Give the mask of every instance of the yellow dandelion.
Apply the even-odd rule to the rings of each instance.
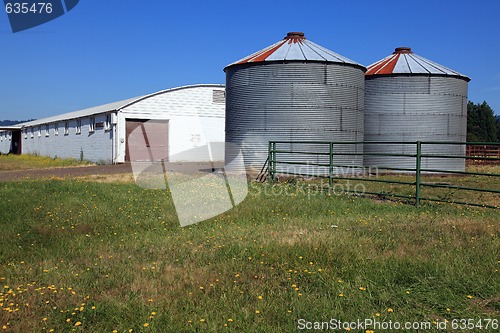
[[[231,322],[233,322],[233,320],[234,319],[230,318],[226,321]]]
[[[364,291],[366,291],[366,288],[364,287],[359,287],[359,290]]]
[[[6,330],[7,328],[6,324],[5,326],[4,324],[2,327],[3,330]]]
[[[148,327],[149,325],[149,323],[144,323],[143,325],[144,327]]]
[[[391,308],[389,308],[388,307],[387,312],[391,313],[395,311]]]
[[[151,311],[151,315],[153,315],[153,316],[157,314],[157,313],[153,311],[152,313]]]
[[[80,326],[82,323],[79,321],[75,323],[74,326]]]
[[[255,311],[256,314],[260,314],[260,311],[258,310]]]
[[[201,317],[200,322],[205,322],[205,320],[206,319],[202,318]]]
[[[69,322],[68,323],[72,320],[69,318],[65,320],[67,321],[65,322]]]
[[[382,315],[380,313],[376,313],[375,316],[380,317]]]
[[[47,319],[49,318],[45,317],[41,320],[43,321],[47,321]]]
[[[259,295],[258,298],[260,300],[264,299],[263,298],[263,296]]]
[[[119,332],[115,329],[114,331],[113,329],[113,333],[117,333]]]
[[[472,299],[474,297],[472,295],[468,295],[467,297],[468,299]]]
[[[337,295],[340,297],[344,297],[344,294],[341,293]]]

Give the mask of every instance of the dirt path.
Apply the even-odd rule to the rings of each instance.
[[[132,169],[131,164],[125,162],[125,164],[70,167],[38,169],[7,171],[0,171],[0,182],[11,181],[19,181],[26,180],[43,179],[55,177],[61,178],[74,177],[82,177],[94,175],[117,175],[121,174],[128,175],[132,175]],[[211,172],[211,165],[206,163],[166,163],[165,166],[166,170],[175,172],[190,173],[203,171],[206,172]],[[213,166],[217,168],[222,167],[222,163],[217,163]]]
[[[55,177],[59,177],[63,178],[68,177],[79,177],[98,174],[98,175],[131,173],[132,171],[130,164],[119,164],[115,165],[102,165],[92,166],[64,167],[41,169],[20,170],[10,171],[0,171],[0,182],[5,181],[15,181],[41,179]]]

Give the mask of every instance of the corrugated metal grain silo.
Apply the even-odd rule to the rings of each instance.
[[[450,69],[415,54],[407,47],[399,47],[389,56],[369,66],[365,76],[365,141],[413,142],[418,141],[448,141],[465,142],[467,126],[467,95],[470,78]],[[415,158],[365,155],[364,160],[366,166],[401,168],[415,168]],[[457,158],[422,158],[422,168],[458,171],[464,171],[466,160]],[[416,154],[415,144],[380,145],[365,143],[364,149],[365,153]],[[465,147],[460,145],[422,145],[422,154],[435,154],[465,156]]]
[[[224,70],[226,74],[226,142],[238,144],[243,150],[246,168],[260,169],[267,158],[269,140],[302,141],[363,141],[364,93],[364,77],[365,67],[306,39],[303,32],[289,32],[285,38],[272,45],[227,66]],[[353,166],[362,166],[363,155],[335,156],[335,163]],[[335,146],[335,151],[363,153],[361,144],[349,146]],[[328,162],[328,157],[320,156],[304,155],[298,158],[309,163]],[[319,149],[328,152],[328,147],[308,146],[308,150]],[[307,148],[295,146],[295,150]]]

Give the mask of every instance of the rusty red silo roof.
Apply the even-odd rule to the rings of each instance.
[[[234,65],[276,61],[315,61],[328,62],[343,63],[360,67],[365,68],[364,66],[352,60],[334,52],[307,39],[306,38],[303,32],[289,32],[285,38],[263,49],[230,64],[227,67]]]
[[[449,68],[422,57],[412,52],[411,48],[407,47],[398,47],[392,54],[368,66],[365,74],[366,76],[379,75],[416,74],[439,75],[460,77],[469,81],[470,78],[460,73]]]

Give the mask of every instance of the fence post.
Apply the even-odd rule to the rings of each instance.
[[[415,185],[416,187],[415,198],[416,202],[415,203],[418,208],[420,205],[420,194],[421,174],[421,142],[417,140],[416,145],[417,145],[416,150],[416,181]]]
[[[273,142],[273,150],[272,148],[273,154],[273,179],[271,180],[275,181],[276,179],[276,142]]]
[[[329,185],[330,191],[332,190],[333,186],[333,147],[333,142],[330,142],[329,153]]]
[[[268,148],[268,182],[272,182],[272,176],[273,178],[272,169],[273,160],[272,149],[272,143],[273,142],[269,141]]]

